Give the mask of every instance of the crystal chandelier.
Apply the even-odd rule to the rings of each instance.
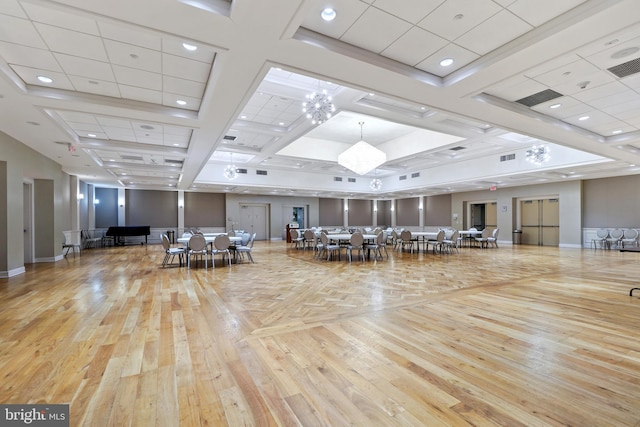
[[[361,140],[338,156],[338,163],[342,166],[362,176],[386,162],[386,153],[376,148],[365,142],[362,138],[362,128],[365,122],[359,122],[361,129]]]
[[[335,112],[335,107],[332,102],[332,97],[327,95],[327,91],[323,89],[322,93],[312,93],[306,95],[307,101],[303,103],[303,107],[302,111],[306,113],[306,117],[312,121],[312,124],[320,124],[331,118],[333,112]]]
[[[381,190],[382,186],[382,184],[381,180],[377,178],[373,178],[370,183],[370,189],[374,191],[378,191]]]
[[[526,152],[526,160],[538,166],[545,162],[550,161],[549,148],[543,145],[538,146],[534,146]]]
[[[232,160],[233,153],[230,153],[230,164],[226,166],[223,172],[225,178],[229,180],[233,180],[237,178],[238,174],[237,172],[237,168],[235,164],[233,164],[233,158]]]

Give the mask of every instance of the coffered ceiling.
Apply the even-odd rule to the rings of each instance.
[[[330,197],[404,197],[640,173],[640,143],[640,6],[636,0],[292,0],[261,2],[246,0],[110,0],[3,0],[0,4],[0,130],[61,164],[66,172],[96,186]],[[362,139],[386,153],[386,163],[361,176],[337,164],[338,155]],[[308,93],[324,91],[331,96],[336,110],[332,118],[320,125],[312,124],[301,109]],[[550,150],[550,160],[538,166],[525,160],[529,148],[543,144]],[[222,172],[231,163],[241,172],[231,181]],[[320,15],[327,6],[335,9],[335,19],[326,22]],[[368,184],[374,178],[382,180],[382,190],[372,190]]]

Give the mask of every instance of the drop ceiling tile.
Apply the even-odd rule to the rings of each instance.
[[[200,98],[203,96],[205,85],[202,83],[177,78],[165,75],[163,78],[163,88],[164,92],[173,93],[173,94],[182,95],[194,98]]]
[[[123,98],[141,101],[151,103],[158,104],[162,104],[162,94],[160,91],[156,91],[138,87],[130,86],[119,84],[119,88]]]
[[[158,51],[116,41],[108,40],[104,40],[104,44],[108,54],[111,63],[126,67],[158,73],[162,73],[161,53]]]
[[[34,23],[37,30],[47,42],[48,48],[54,52],[63,53],[100,61],[108,62],[109,59],[104,49],[101,38],[95,36],[38,23]]]
[[[1,13],[6,15],[10,15],[16,17],[26,19],[28,18],[20,4],[17,0],[3,0]]]
[[[575,54],[570,54],[561,56],[542,63],[541,65],[531,68],[525,72],[525,75],[529,77],[534,78],[540,75],[545,74],[583,59],[583,58]]]
[[[134,29],[129,26],[110,22],[98,22],[100,33],[104,39],[121,42],[156,51],[161,51],[162,47],[162,37],[157,33],[149,31],[142,31],[139,29]]]
[[[320,15],[324,7],[323,3],[318,1],[314,6],[309,9],[309,13],[303,22],[302,26],[306,28],[333,38],[339,39],[353,24],[364,12],[369,6],[365,2],[358,0],[343,0],[335,7],[337,13],[336,17],[333,21],[329,22],[323,20]]]
[[[530,78],[519,76],[498,86],[490,88],[487,93],[509,101],[515,101],[547,89],[548,87]]]
[[[47,46],[42,39],[30,21],[18,18],[0,14],[0,27],[3,31],[0,31],[0,41],[15,43],[19,45],[34,47],[40,49],[47,49]]]
[[[73,86],[65,74],[42,69],[24,67],[17,65],[10,66],[20,77],[26,84],[69,90],[74,90]],[[36,78],[39,76],[46,76],[52,78],[53,82],[49,84],[42,83]]]
[[[378,53],[382,51],[407,31],[411,28],[411,24],[398,18],[383,12],[375,8],[369,8],[364,13],[346,32],[341,39],[346,42],[373,52]]]
[[[162,76],[159,74],[141,70],[124,67],[123,66],[113,65],[113,70],[115,74],[117,83],[124,85],[132,86],[159,91],[162,90]]]
[[[577,99],[586,103],[599,99],[606,97],[616,96],[617,95],[626,92],[628,89],[622,83],[618,81],[614,81],[603,85],[592,87],[594,88],[588,88],[572,95]]]
[[[609,72],[599,71],[593,74],[584,76],[575,76],[573,81],[551,87],[555,90],[566,95],[575,95],[588,89],[589,88],[593,88],[614,82],[616,80]]]
[[[479,57],[478,55],[455,44],[451,43],[446,46],[420,63],[416,65],[416,68],[429,72],[435,75],[443,77],[470,63]],[[454,59],[454,63],[448,67],[444,67],[440,65],[440,61],[446,58],[450,58]]]
[[[43,23],[53,26],[83,33],[95,36],[100,36],[95,20],[76,14],[72,14],[36,3],[22,2],[22,5],[32,21]]]
[[[121,97],[117,84],[113,82],[102,81],[79,76],[74,76],[70,75],[68,77],[77,91],[82,92],[95,94],[117,98]]]
[[[597,73],[600,69],[584,59],[582,59],[563,65],[557,68],[535,76],[535,80],[550,87],[557,85],[582,81],[587,76]]]
[[[563,121],[570,123],[583,128],[587,129],[604,124],[610,123],[616,120],[615,118],[603,112],[597,111],[592,109],[592,110],[576,115],[564,118]],[[589,119],[582,121],[580,118],[588,115]]]
[[[617,104],[605,107],[602,107],[602,111],[613,116],[618,118],[622,120],[626,120],[632,118],[636,116],[640,110],[640,99],[636,99],[625,102],[621,102]],[[636,96],[640,97],[640,95]]]
[[[597,109],[603,110],[609,107],[616,108],[616,106],[623,105],[629,103],[640,101],[640,96],[637,92],[631,91],[625,92],[610,96],[606,96],[604,97],[591,100],[585,103]]]
[[[211,70],[211,64],[200,62],[173,55],[166,54],[162,54],[162,69],[165,74],[171,76],[182,78],[193,81],[203,83],[207,83]]]
[[[103,129],[109,140],[114,140],[130,142],[135,142],[136,138],[135,133],[130,129],[126,129],[118,127],[112,127],[104,126]]]
[[[6,42],[0,42],[0,56],[9,64],[54,71],[59,72],[63,71],[58,63],[52,53],[47,50],[39,49],[22,45],[18,45]]]
[[[115,82],[115,78],[112,71],[110,64],[104,62],[63,54],[54,54],[57,61],[62,67],[67,75],[74,75],[104,81]]]
[[[490,0],[476,0],[472,1],[464,0],[449,0],[440,6],[433,12],[418,23],[418,26],[451,41],[456,39],[483,22],[501,10],[500,6]]]
[[[376,0],[373,7],[375,7],[404,20],[416,24],[444,2],[444,0],[406,0],[402,1],[392,0]]]
[[[503,10],[456,39],[456,43],[469,50],[482,56],[531,30],[533,27],[524,21],[505,10]]]
[[[98,124],[99,122],[96,116],[86,113],[74,111],[60,110],[56,110],[56,114],[62,118],[65,121],[69,122],[86,123]]]
[[[588,60],[602,69],[607,69],[611,67],[640,57],[640,37],[638,37],[623,43],[618,43],[607,49],[588,57]]]
[[[556,17],[585,2],[585,0],[537,0],[534,2],[527,0],[519,0],[509,6],[508,9],[523,20],[534,26],[538,26]]]
[[[215,52],[214,49],[201,43],[195,42],[189,40],[170,37],[162,37],[162,52],[177,56],[178,56],[193,60],[210,64],[212,63],[215,56]],[[183,46],[183,42],[197,47],[196,51],[189,51]]]
[[[382,55],[406,64],[413,66],[417,64],[437,51],[442,48],[448,43],[446,40],[418,27],[413,27],[383,51],[381,53]]]
[[[95,123],[89,123],[79,122],[81,123],[73,122],[68,122],[68,123],[76,133],[80,134],[93,133],[104,133],[102,128],[99,124]],[[81,136],[86,136],[85,134]]]
[[[633,75],[632,75],[620,80],[621,83],[630,88],[640,93],[640,73],[637,74]]]
[[[593,108],[571,97],[563,97],[532,107],[533,110],[538,111],[544,114],[563,120],[566,118],[585,115],[593,111]],[[550,109],[549,106],[555,103],[560,103],[562,107],[555,109]]]
[[[96,122],[100,123],[103,127],[116,128],[131,130],[132,126],[130,120],[110,117],[96,116],[95,118]]]
[[[507,7],[512,4],[516,2],[518,0],[494,0],[495,2],[499,4],[503,7]]]

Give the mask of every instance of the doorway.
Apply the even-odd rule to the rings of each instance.
[[[259,205],[249,204],[240,204],[240,217],[238,227],[246,232],[251,234],[256,233],[256,240],[264,240],[268,239],[267,225],[268,209],[267,210],[268,205],[258,204]]]
[[[559,246],[559,199],[555,198],[550,199],[528,200],[522,200],[520,203],[520,208],[522,235],[522,244],[536,245],[541,246]]]
[[[497,228],[497,202],[486,202],[484,203],[476,203],[470,204],[470,227],[474,227],[479,230],[482,230],[486,228]]]
[[[34,244],[33,225],[34,221],[33,216],[33,183],[27,182],[23,182],[23,228],[24,264],[30,264],[34,262]]]

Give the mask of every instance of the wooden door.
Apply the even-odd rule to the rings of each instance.
[[[267,224],[267,205],[240,205],[240,220],[238,225],[238,229],[241,229],[251,234],[255,232],[256,234],[256,240],[264,240],[268,239]]]

